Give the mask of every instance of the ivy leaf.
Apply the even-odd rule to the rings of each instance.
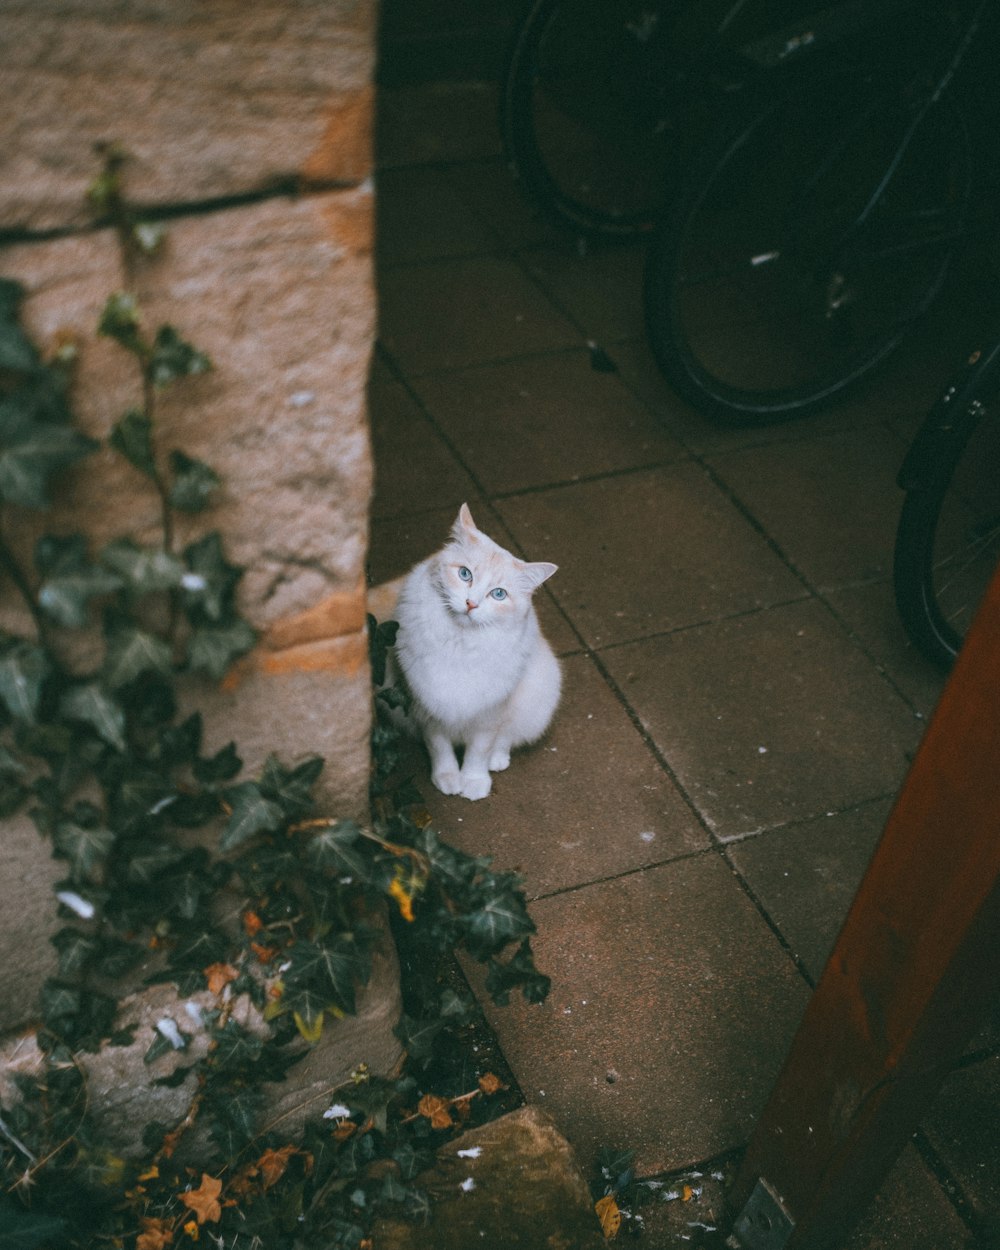
[[[323,1013],[329,1005],[323,994],[310,987],[306,986],[291,992],[286,991],[283,1001],[286,1008],[292,1011],[295,1024],[301,1036],[310,1044],[315,1044],[321,1036],[323,1024]]]
[[[14,719],[31,722],[35,721],[44,682],[51,672],[50,661],[42,648],[26,641],[17,641],[5,648],[0,656],[0,698]]]
[[[421,1063],[430,1059],[435,1051],[435,1044],[440,1034],[446,1026],[446,1022],[439,1017],[423,1018],[415,1018],[403,1012],[394,1030],[396,1036],[412,1059]]]
[[[148,366],[148,376],[155,385],[162,386],[182,377],[203,374],[211,369],[211,362],[207,356],[182,339],[171,325],[164,325],[158,328]]]
[[[19,1203],[12,1203],[2,1196],[0,1203],[0,1250],[44,1250],[48,1247],[67,1243],[70,1236],[70,1227],[65,1218],[44,1213],[25,1210]]]
[[[139,546],[130,539],[122,538],[109,543],[103,550],[100,558],[105,565],[119,575],[133,592],[139,595],[175,589],[182,586],[185,570],[181,561],[161,548]]]
[[[256,641],[256,633],[246,621],[239,619],[224,625],[203,625],[193,629],[188,642],[187,666],[191,671],[204,672],[214,680],[220,680],[226,673],[234,661],[251,650]]]
[[[465,926],[467,944],[471,954],[480,959],[490,956],[509,942],[535,932],[535,927],[528,914],[522,897],[512,892],[505,892],[486,899],[485,903],[466,917]]]
[[[309,837],[304,850],[306,861],[316,869],[342,875],[348,875],[362,882],[370,880],[371,873],[369,863],[362,851],[355,849],[360,835],[360,828],[352,821],[339,821],[335,824],[327,827]]]
[[[36,568],[43,578],[38,594],[39,605],[55,622],[70,628],[83,628],[88,624],[87,603],[95,596],[112,593],[122,587],[122,581],[115,573],[89,562],[85,540],[81,534],[66,536],[43,535],[36,545],[34,557]]]
[[[171,452],[170,465],[173,476],[173,482],[169,496],[170,504],[178,510],[191,513],[198,513],[206,508],[214,491],[221,484],[221,480],[214,470],[205,463],[189,457],[179,450]]]
[[[490,960],[486,984],[486,989],[497,1006],[508,1006],[511,990],[520,988],[526,1001],[539,1004],[546,998],[551,987],[551,979],[539,972],[535,966],[533,954],[529,940],[525,939],[516,952],[505,964],[494,959]]]
[[[225,1158],[232,1159],[255,1138],[256,1118],[261,1098],[257,1090],[244,1086],[211,1103],[213,1119],[210,1137],[223,1150]]]
[[[77,986],[66,984],[50,978],[43,985],[40,1003],[42,1017],[54,1032],[61,1032],[65,1026],[65,1021],[80,1014],[82,1002],[82,992]]]
[[[367,950],[355,940],[354,934],[338,934],[332,941],[317,943],[303,941],[297,942],[290,952],[291,966],[285,974],[286,991],[295,991],[302,987],[310,987],[320,991],[324,1006],[335,1005],[343,1011],[354,1014],[356,1010],[356,985],[366,983],[370,975],[371,963]],[[302,1013],[298,1000],[289,1003]]]
[[[17,322],[19,308],[24,295],[24,288],[18,283],[9,279],[0,279],[0,369],[17,373],[26,373],[35,369],[39,363],[37,351],[21,329]]]
[[[218,782],[231,780],[242,769],[242,761],[237,753],[235,743],[231,742],[208,759],[198,759],[193,763],[192,771],[195,779],[204,785],[212,785]]]
[[[138,410],[133,409],[126,413],[113,428],[109,437],[110,445],[135,467],[152,480],[157,480],[157,472],[153,450],[152,437],[152,422],[148,415]]]
[[[96,938],[71,927],[64,927],[56,932],[50,940],[59,953],[59,974],[68,979],[78,977],[91,962],[98,951],[100,944]]]
[[[232,809],[230,818],[220,837],[220,849],[227,852],[261,833],[274,831],[280,828],[284,820],[284,814],[280,805],[264,796],[256,782],[246,782],[228,790],[224,796]]]
[[[171,670],[172,659],[169,646],[162,640],[135,626],[120,625],[113,627],[109,637],[103,670],[103,680],[113,690],[117,690],[150,671],[168,676]]]
[[[231,609],[235,591],[243,572],[242,567],[230,564],[226,559],[221,538],[217,531],[213,531],[184,549],[184,558],[189,574],[185,581],[185,604],[194,620],[200,612],[212,622],[221,620]]]
[[[125,874],[126,881],[130,884],[149,886],[165,873],[185,859],[186,852],[179,848],[163,842],[154,842],[146,849],[132,855],[129,860]]]
[[[262,770],[260,781],[261,790],[280,804],[286,816],[290,819],[300,818],[313,809],[312,789],[324,766],[324,760],[317,756],[311,756],[292,769],[286,769],[272,753],[267,759]]]
[[[138,306],[134,297],[126,292],[120,292],[109,297],[102,312],[98,325],[98,333],[113,339],[126,349],[145,361],[150,351],[141,334]]]
[[[49,479],[56,473],[68,467],[94,450],[98,445],[95,441],[64,425],[44,424],[24,420],[7,423],[0,442],[0,498],[8,502],[42,510],[49,506]]]
[[[89,725],[96,731],[100,738],[118,750],[124,752],[126,748],[125,732],[126,722],[124,711],[108,693],[95,681],[71,688],[60,699],[60,712],[66,719],[80,721]]]
[[[95,869],[104,862],[116,841],[115,832],[100,825],[89,826],[72,819],[65,818],[57,822],[54,834],[54,848],[68,861],[72,878],[76,884],[82,884],[90,879]]]

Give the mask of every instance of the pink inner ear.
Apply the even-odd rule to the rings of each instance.
[[[540,585],[557,571],[558,566],[549,562],[534,562],[524,564],[523,568],[533,588],[537,588]]]

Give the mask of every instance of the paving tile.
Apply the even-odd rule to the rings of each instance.
[[[454,189],[447,168],[421,166],[380,172],[376,184],[376,262],[383,266],[467,255],[490,251],[498,245],[497,236]]]
[[[711,852],[538,901],[530,909],[539,931],[532,940],[538,967],[553,976],[552,992],[544,1004],[529,1007],[520,999],[487,1013],[528,1100],[546,1109],[573,1146],[586,1172],[601,1146],[635,1149],[641,1174],[671,1171],[743,1143],[765,1099],[808,998],[807,988],[726,866]]]
[[[922,725],[817,602],[802,602],[605,651],[601,657],[707,823],[720,837],[728,838],[854,806],[862,801],[896,793]]]
[[[592,244],[582,252],[573,240],[522,253],[521,260],[531,274],[549,294],[555,304],[567,313],[584,332],[587,338],[605,344],[643,335],[642,276],[647,247],[646,243]]]
[[[976,1250],[970,1233],[943,1192],[936,1179],[913,1146],[909,1144],[891,1170],[877,1195],[845,1245],[844,1250]]]
[[[566,233],[558,229],[545,218],[536,204],[502,158],[452,165],[448,171],[452,184],[468,205],[511,247],[521,248],[565,241]]]
[[[489,494],[503,493],[674,459],[685,454],[614,375],[593,370],[589,352],[576,350],[556,355],[529,358],[419,379],[414,385],[428,409],[465,458]]]
[[[847,812],[833,813],[775,830],[730,845],[729,856],[769,916],[814,979],[818,979],[883,830],[892,803],[884,799]]]
[[[878,582],[861,586],[844,588],[830,592],[824,596],[851,633],[924,717],[928,719],[936,705],[947,676],[922,656],[906,638],[895,604],[891,582]]]
[[[403,166],[499,156],[501,144],[497,122],[497,92],[494,84],[471,82],[435,82],[379,88],[376,122],[376,163],[380,170]]]
[[[684,463],[497,501],[496,506],[508,526],[526,548],[548,551],[561,566],[551,592],[592,647],[597,647],[685,626],[795,598],[806,592],[698,465]]]
[[[710,456],[708,461],[799,570],[818,588],[889,576],[900,504],[895,479],[906,447],[890,432],[875,428]]]
[[[404,386],[394,382],[377,382],[369,386],[369,409],[375,473],[375,486],[371,509],[372,518],[381,518],[418,508],[431,496],[435,505],[451,503],[456,513],[460,504],[477,493],[472,480]]]
[[[450,842],[471,854],[491,854],[499,868],[517,870],[525,877],[528,896],[535,897],[654,864],[706,846],[707,836],[590,660],[579,655],[563,661],[563,699],[552,727],[540,744],[514,754],[509,770],[494,775],[493,790],[486,800],[475,802],[439,794],[431,785],[425,760],[417,780],[435,824]]]
[[[514,261],[484,256],[387,269],[380,275],[380,340],[406,374],[418,374],[505,359],[522,354],[580,345],[582,336],[527,277]]]
[[[952,1073],[933,1104],[923,1126],[926,1134],[978,1217],[985,1222],[992,1235],[986,1239],[989,1247],[1000,1245],[1000,1102],[1000,1055],[996,1055]]]

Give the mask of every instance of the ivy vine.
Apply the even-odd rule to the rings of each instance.
[[[13,1078],[17,1093],[0,1110],[0,1246],[22,1248],[116,1246],[128,1250],[163,1250],[208,1236],[218,1248],[364,1247],[378,1213],[426,1216],[431,1199],[414,1182],[445,1135],[504,1094],[500,1078],[477,1072],[471,1090],[439,1078],[448,1032],[468,1027],[478,1009],[460,977],[437,975],[457,949],[486,965],[487,989],[498,1004],[519,989],[530,1002],[544,999],[549,982],[534,966],[522,881],[443,843],[397,775],[400,757],[390,712],[405,696],[384,689],[373,699],[372,827],[327,817],[317,810],[313,791],[324,762],[313,756],[288,764],[273,755],[248,779],[235,743],[206,753],[200,713],[180,714],[179,683],[194,673],[217,679],[254,644],[254,632],[237,610],[241,568],[229,562],[216,530],[177,548],[177,513],[198,514],[209,508],[221,482],[212,467],[164,445],[157,421],[158,397],[213,366],[169,324],[149,332],[133,293],[121,292],[107,300],[97,327],[134,360],[137,402],[115,422],[106,443],[135,469],[159,502],[159,541],[142,544],[123,536],[98,546],[79,530],[45,532],[25,561],[10,538],[31,514],[48,511],[57,483],[68,470],[81,475],[99,443],[76,430],[70,404],[76,349],[65,343],[46,360],[20,325],[21,288],[0,280],[0,586],[23,606],[24,630],[0,631],[0,817],[26,810],[65,871],[57,886],[56,972],[43,986],[38,1013],[39,1069]],[[209,994],[200,1023],[210,1036],[207,1053],[187,1061],[191,1037],[176,1021],[162,1020],[145,1060],[172,1049],[182,1057],[166,1084],[192,1090],[181,1121],[144,1125],[142,1158],[123,1158],[103,1139],[88,1101],[83,1054],[134,1040],[134,1021],[120,1019],[123,977]],[[264,1121],[265,1093],[341,1017],[352,1012],[367,981],[387,899],[408,977],[398,1034],[408,1059],[397,1073],[376,1075],[361,1067],[294,1141]],[[162,242],[159,225],[139,220],[122,194],[123,153],[110,147],[90,200],[118,233],[127,274]],[[368,622],[373,674],[378,680],[396,626]],[[250,1000],[264,1029],[238,1022],[235,1004]],[[223,896],[239,922],[224,923]]]

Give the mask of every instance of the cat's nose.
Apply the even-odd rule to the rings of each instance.
[[[473,610],[478,607],[478,604],[470,599],[466,599],[467,612],[471,612]]]

